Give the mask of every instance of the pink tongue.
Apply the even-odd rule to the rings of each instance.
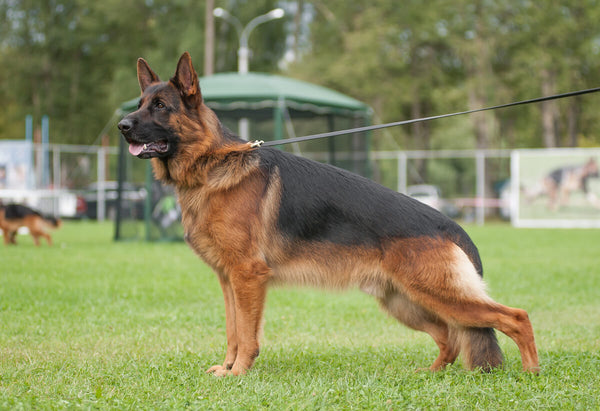
[[[130,144],[129,147],[129,153],[135,156],[139,155],[143,150],[143,145],[141,144]]]

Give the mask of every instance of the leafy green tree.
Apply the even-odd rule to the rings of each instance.
[[[32,114],[38,125],[42,115],[50,115],[50,142],[90,144],[94,142],[121,103],[140,94],[136,79],[136,58],[145,57],[163,78],[171,77],[176,60],[185,49],[191,53],[199,73],[203,65],[205,2],[194,0],[105,0],[93,2],[86,0],[0,0],[0,87],[6,109],[0,112],[0,138],[22,138],[24,134],[24,119],[26,114]],[[274,71],[283,52],[285,41],[283,22],[271,22],[255,32],[250,39],[255,55],[251,63],[251,70]],[[221,0],[215,2],[217,6],[228,8],[243,21],[268,11],[277,5],[276,0],[248,1]],[[217,28],[223,37],[225,59],[219,70],[236,70],[237,60],[235,53],[238,44],[233,27]],[[114,144],[119,136],[114,131],[111,135]]]
[[[91,3],[83,0],[49,1],[20,0],[8,1],[2,0],[0,4],[1,33],[0,64],[6,68],[1,87],[6,100],[17,108],[10,113],[11,117],[3,119],[8,129],[0,129],[0,135],[16,139],[22,136],[22,132],[15,135],[15,124],[23,124],[24,115],[31,113],[37,122],[45,114],[50,116],[51,142],[91,143],[115,110],[114,101],[109,98],[111,82],[115,64],[121,58],[133,60],[133,50],[142,46],[143,40],[135,41],[133,34],[144,30],[147,19],[141,18],[139,26],[133,18],[126,24],[128,15],[150,15],[151,11],[143,1],[120,2],[115,0]]]
[[[311,27],[311,52],[293,66],[292,73],[349,93],[369,103],[375,110],[380,122],[481,107],[594,86],[600,58],[600,27],[597,23],[600,11],[600,2],[593,0],[583,2],[565,0],[553,3],[503,0],[434,0],[429,2],[380,0],[344,2],[314,0],[316,14]],[[483,113],[463,118],[418,125],[394,133],[396,142],[407,148],[523,147],[577,145],[582,137],[588,142],[598,140],[597,117],[591,97],[582,97],[515,109]],[[390,138],[382,138],[376,143],[384,147]]]
[[[515,89],[537,89],[539,95],[546,95],[598,85],[594,73],[598,68],[600,56],[597,44],[600,33],[600,29],[597,23],[600,11],[600,4],[596,1],[577,2],[573,1],[560,1],[547,3],[521,2],[513,21],[512,43],[510,49],[511,61],[510,74],[516,80]],[[542,144],[547,147],[566,145],[577,146],[580,133],[589,133],[584,122],[584,111],[594,110],[593,105],[580,106],[584,98],[574,98],[566,100],[544,103],[537,108],[541,119],[537,133],[542,135]]]

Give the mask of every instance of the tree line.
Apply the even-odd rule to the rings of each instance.
[[[206,1],[196,0],[105,0],[99,1],[77,0],[0,0],[0,93],[3,97],[5,110],[0,110],[0,138],[18,139],[24,136],[25,115],[31,114],[37,124],[43,115],[50,116],[51,142],[90,144],[95,142],[121,103],[139,95],[136,77],[136,59],[143,56],[164,80],[173,75],[175,63],[183,51],[191,52],[199,74],[203,73]],[[261,71],[275,71],[285,45],[284,22],[276,22],[253,34],[250,45],[255,51],[251,69]],[[236,71],[237,32],[228,24],[215,24],[215,71]],[[276,7],[276,0],[246,1],[225,1],[216,2],[216,6],[227,8],[243,22]],[[116,127],[112,127],[111,140],[114,145],[117,138]]]
[[[135,78],[135,59],[143,55],[164,79],[172,74],[174,63],[183,50],[190,50],[199,73],[204,73],[206,25],[211,18],[210,7],[225,7],[243,23],[278,6],[287,10],[286,18],[260,26],[251,36],[251,71],[275,72],[325,85],[364,101],[374,109],[376,122],[386,122],[482,107],[596,86],[600,65],[600,2],[595,0],[543,2],[526,0],[353,0],[250,1],[246,0],[143,0],[90,2],[85,0],[0,0],[0,91],[4,103],[0,115],[0,138],[23,138],[25,114],[32,114],[37,121],[46,113],[51,119],[51,142],[91,144],[122,102],[139,94]],[[418,123],[373,136],[375,149],[486,148],[585,146],[600,144],[597,94],[427,123]],[[235,27],[218,18],[214,23],[214,56],[210,68],[216,72],[236,71],[238,39]]]

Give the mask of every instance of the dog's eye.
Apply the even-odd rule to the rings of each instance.
[[[155,106],[156,108],[161,110],[167,107],[165,105],[163,102],[159,101],[158,100],[155,104]]]

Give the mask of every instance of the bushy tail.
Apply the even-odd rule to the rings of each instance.
[[[465,368],[470,369],[480,368],[484,371],[488,372],[495,368],[500,367],[503,361],[503,355],[498,343],[494,328],[461,328],[456,331],[461,354],[462,361]]]

